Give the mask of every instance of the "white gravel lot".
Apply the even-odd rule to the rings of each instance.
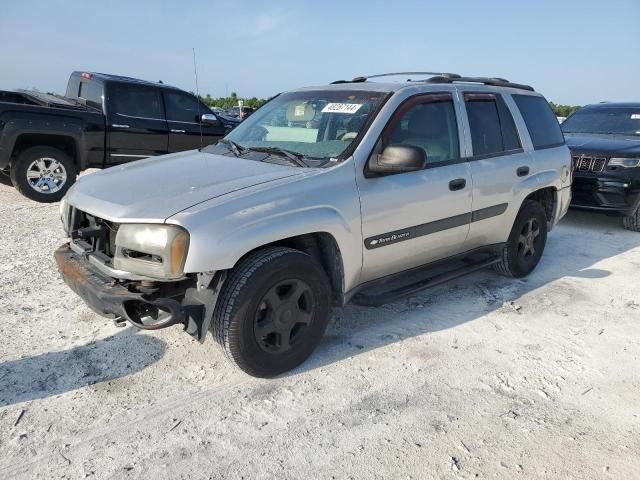
[[[22,198],[11,187],[0,186],[0,478],[359,478],[572,478],[640,478],[640,235],[622,229],[619,220],[573,211],[551,235],[541,265],[527,280],[507,280],[487,270],[377,309],[349,306],[336,314],[324,340],[310,360],[290,374],[274,380],[255,380],[229,367],[211,340],[201,345],[175,327],[150,334],[119,327],[91,312],[60,280],[51,253],[64,240],[56,205],[39,205]]]

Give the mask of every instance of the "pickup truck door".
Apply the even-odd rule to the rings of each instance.
[[[373,177],[358,176],[358,186],[361,198],[362,228],[364,241],[362,281],[364,282],[412,268],[462,252],[469,229],[472,207],[472,180],[469,163],[462,158],[458,131],[462,131],[458,106],[450,93],[420,94],[410,98],[400,105],[384,129],[372,155],[377,155],[389,144],[415,145],[422,148],[427,152],[427,167],[419,171]]]
[[[174,152],[195,149],[215,143],[225,135],[225,129],[220,121],[216,124],[206,124],[201,122],[202,113],[212,114],[211,110],[203,104],[194,96],[178,90],[163,89],[163,93],[165,102],[167,123],[169,128],[169,151]]]
[[[168,152],[168,127],[165,119],[161,93],[159,88],[125,83],[108,83],[106,89],[107,143],[107,151],[106,162],[107,166],[153,156],[164,154]]]

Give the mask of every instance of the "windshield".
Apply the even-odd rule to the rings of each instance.
[[[384,98],[385,92],[351,91],[306,91],[281,94],[260,108],[226,136],[224,141],[235,143],[239,148],[254,149],[285,150],[295,155],[318,159],[338,158],[351,145],[363,128],[368,118]]]
[[[599,108],[589,108],[579,110],[565,121],[562,125],[562,129],[564,133],[596,133],[609,134],[632,135],[640,135],[640,107],[633,108],[621,107],[603,107]]]

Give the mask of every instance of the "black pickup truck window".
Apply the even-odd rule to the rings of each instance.
[[[158,89],[134,85],[118,84],[113,84],[109,86],[109,104],[111,112],[114,113],[136,117],[152,119],[164,119],[160,93]]]
[[[205,113],[211,113],[210,109],[206,108],[198,102],[194,96],[179,92],[169,91],[165,93],[167,120],[192,123],[197,123],[200,116]]]

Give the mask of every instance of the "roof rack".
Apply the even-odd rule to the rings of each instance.
[[[349,83],[359,83],[366,82],[368,79],[402,75],[432,75],[450,78],[460,77],[461,76],[453,73],[435,72],[396,72],[392,73],[387,73],[364,76],[360,76],[356,77],[351,80],[338,80],[330,83],[332,84]],[[407,81],[411,81],[410,79]]]
[[[332,84],[351,83],[360,83],[365,82],[370,79],[392,76],[405,75],[434,75],[426,80],[413,80],[409,79],[406,81],[422,81],[430,83],[452,83],[456,82],[473,83],[478,83],[488,85],[515,88],[534,91],[533,87],[528,85],[513,83],[506,79],[498,77],[466,77],[453,73],[431,72],[397,72],[393,73],[388,73],[365,76],[360,76],[356,77],[351,80],[339,80],[332,82]]]
[[[527,85],[510,82],[507,79],[495,77],[461,77],[453,78],[446,76],[435,76],[427,80],[428,83],[451,83],[455,82],[472,83],[478,83],[486,85],[521,89],[531,91],[535,91],[533,87]]]

